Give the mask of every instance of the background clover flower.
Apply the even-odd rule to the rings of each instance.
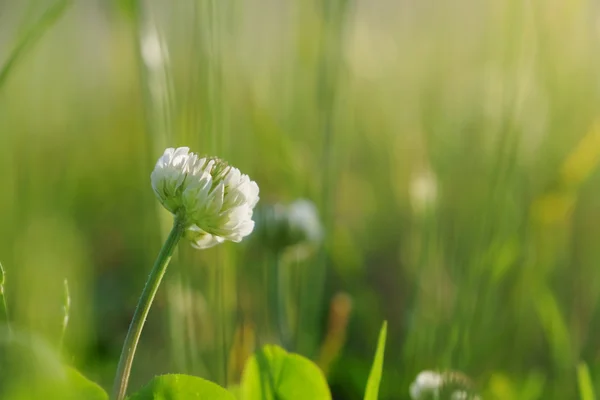
[[[421,400],[437,398],[439,396],[439,392],[443,382],[442,376],[436,372],[430,371],[422,371],[417,376],[414,382],[410,386],[409,391],[412,399],[417,400]]]
[[[321,241],[323,236],[323,228],[318,213],[317,209],[313,202],[305,199],[300,199],[295,201],[288,206],[288,218],[291,235],[298,243],[303,241],[313,243],[317,243]]]
[[[257,230],[262,243],[266,245],[275,251],[282,251],[287,248],[303,248],[309,250],[319,244],[323,237],[323,227],[321,223],[317,209],[312,201],[304,199],[299,199],[289,204],[281,204],[279,203],[265,206],[260,209],[259,213]]]
[[[186,230],[185,234],[195,248],[209,248],[226,240],[239,242],[253,231],[254,224],[252,220],[253,210],[259,199],[259,190],[257,184],[236,168],[217,158],[199,157],[186,147],[174,149],[169,147],[159,159],[151,176],[152,187],[156,195],[165,208],[183,221]]]
[[[410,395],[413,400],[481,400],[479,396],[475,393],[473,385],[469,378],[461,372],[455,371],[448,371],[440,373],[426,370],[419,373],[412,384],[410,386],[409,391]]]

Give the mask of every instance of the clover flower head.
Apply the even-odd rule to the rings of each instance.
[[[253,231],[254,224],[252,220],[253,210],[259,199],[259,187],[249,177],[217,157],[200,157],[190,151],[186,146],[175,149],[169,147],[159,159],[151,176],[152,187],[161,204],[185,224],[186,236],[196,248],[208,248],[228,240],[235,242],[239,242]]]

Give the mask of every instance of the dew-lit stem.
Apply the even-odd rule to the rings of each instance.
[[[10,324],[7,305],[5,295],[4,289],[5,277],[5,272],[3,267],[0,262],[0,308],[3,310],[0,310],[0,321],[5,323],[10,333]]]
[[[59,343],[59,349],[62,349],[69,321],[71,303],[71,299],[69,289],[68,282],[66,278],[64,281],[64,287],[63,310],[63,317],[61,335]]]
[[[114,383],[112,400],[120,400],[124,399],[135,353],[141,334],[146,319],[153,301],[174,251],[184,232],[184,226],[181,220],[176,217],[171,231],[158,256],[140,297],[124,343]]]

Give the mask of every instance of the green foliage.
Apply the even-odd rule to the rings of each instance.
[[[322,372],[314,363],[300,355],[289,353],[277,346],[267,345],[249,359],[243,372],[241,386],[241,400],[294,400],[298,399],[327,400],[331,398],[327,382]]]
[[[385,346],[387,333],[387,321],[385,321],[382,326],[380,332],[375,355],[374,359],[368,379],[365,393],[364,400],[378,400],[379,388],[382,374],[384,359]]]
[[[65,378],[64,369],[58,357],[47,345],[44,341],[32,335],[4,328],[0,340],[0,388],[0,398],[5,398],[25,390],[30,391],[45,387],[54,386],[56,382],[62,382]]]
[[[313,357],[324,333],[324,301],[340,289],[352,294],[354,308],[343,351],[329,381],[337,399],[361,398],[373,353],[365,338],[386,314],[397,329],[387,335],[386,381],[394,381],[378,394],[382,400],[406,398],[409,383],[423,369],[456,369],[466,372],[490,398],[569,400],[581,396],[585,373],[573,371],[581,354],[593,357],[600,332],[600,211],[599,141],[597,132],[600,58],[595,1],[519,2],[432,1],[437,7],[411,6],[419,1],[346,1],[348,19],[334,15],[342,1],[210,1],[147,2],[115,0],[89,7],[86,2],[30,1],[2,1],[1,28],[0,81],[0,259],[10,268],[6,290],[12,325],[36,329],[56,344],[60,331],[62,279],[67,276],[74,299],[64,353],[108,385],[126,332],[133,305],[160,243],[157,205],[149,185],[149,172],[165,145],[187,145],[226,158],[259,182],[263,201],[286,202],[302,196],[315,200],[327,224],[323,253],[294,267],[294,298],[302,299],[295,350]],[[249,242],[199,253],[182,246],[161,295],[164,302],[150,314],[131,382],[143,382],[163,365],[226,383],[229,344],[241,317],[259,333],[268,318],[262,304],[264,263]],[[151,27],[166,46],[168,61],[150,57],[153,75],[138,70],[134,40],[153,38]],[[139,82],[149,92],[165,93],[152,108],[144,107]],[[44,14],[50,23],[32,35],[27,32]],[[138,47],[157,50],[150,39]],[[477,23],[464,23],[466,9]],[[166,71],[173,85],[160,85]],[[113,8],[119,7],[134,18],[125,18]]]
[[[83,376],[79,371],[71,367],[65,367],[67,386],[67,395],[70,395],[74,399],[99,400],[108,400],[108,395],[99,385]]]
[[[54,399],[69,400],[108,400],[108,395],[98,386],[88,381],[80,375],[80,378],[69,377],[69,379],[65,381],[30,382],[29,385],[23,384],[14,387],[3,399],[8,400]]]
[[[233,385],[228,387],[229,392],[237,399],[241,399],[242,397],[241,391],[241,387],[238,385]]]
[[[155,377],[143,388],[127,399],[132,400],[202,400],[206,399],[217,400],[234,400],[235,398],[232,394],[223,388],[216,384],[198,377],[180,374],[168,374]]]

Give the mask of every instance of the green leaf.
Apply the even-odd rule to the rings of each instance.
[[[595,400],[596,398],[592,381],[589,371],[588,367],[585,362],[581,362],[577,368],[578,381],[581,400]]]
[[[26,332],[14,331],[5,328],[0,333],[0,399],[11,399],[17,396],[21,397],[27,391],[32,391],[40,387],[63,381],[65,377],[62,365],[58,357],[47,344],[46,342],[37,337]]]
[[[41,338],[28,332],[15,329],[0,329],[0,399],[7,400],[50,399],[73,400],[108,400],[108,395],[101,387],[90,381],[73,368],[63,365],[57,353]]]
[[[71,395],[72,398],[91,400],[108,400],[108,394],[97,384],[84,377],[79,371],[71,367],[66,367],[66,376],[68,391]]]
[[[378,396],[382,373],[384,360],[384,354],[387,332],[387,321],[384,322],[380,331],[377,347],[375,356],[367,382],[364,400],[377,400]]]
[[[229,392],[220,386],[216,384],[201,378],[182,374],[168,374],[155,377],[143,388],[127,399],[132,400],[203,400],[207,399],[214,400],[235,400],[235,397]]]
[[[227,388],[229,392],[233,395],[236,400],[241,400],[242,396],[241,391],[241,387],[238,385],[232,385]]]
[[[241,400],[295,400],[299,399],[322,400],[330,400],[331,396],[326,380],[321,370],[311,361],[297,354],[289,353],[277,346],[268,345],[253,355],[248,361],[242,374],[241,389]]]

